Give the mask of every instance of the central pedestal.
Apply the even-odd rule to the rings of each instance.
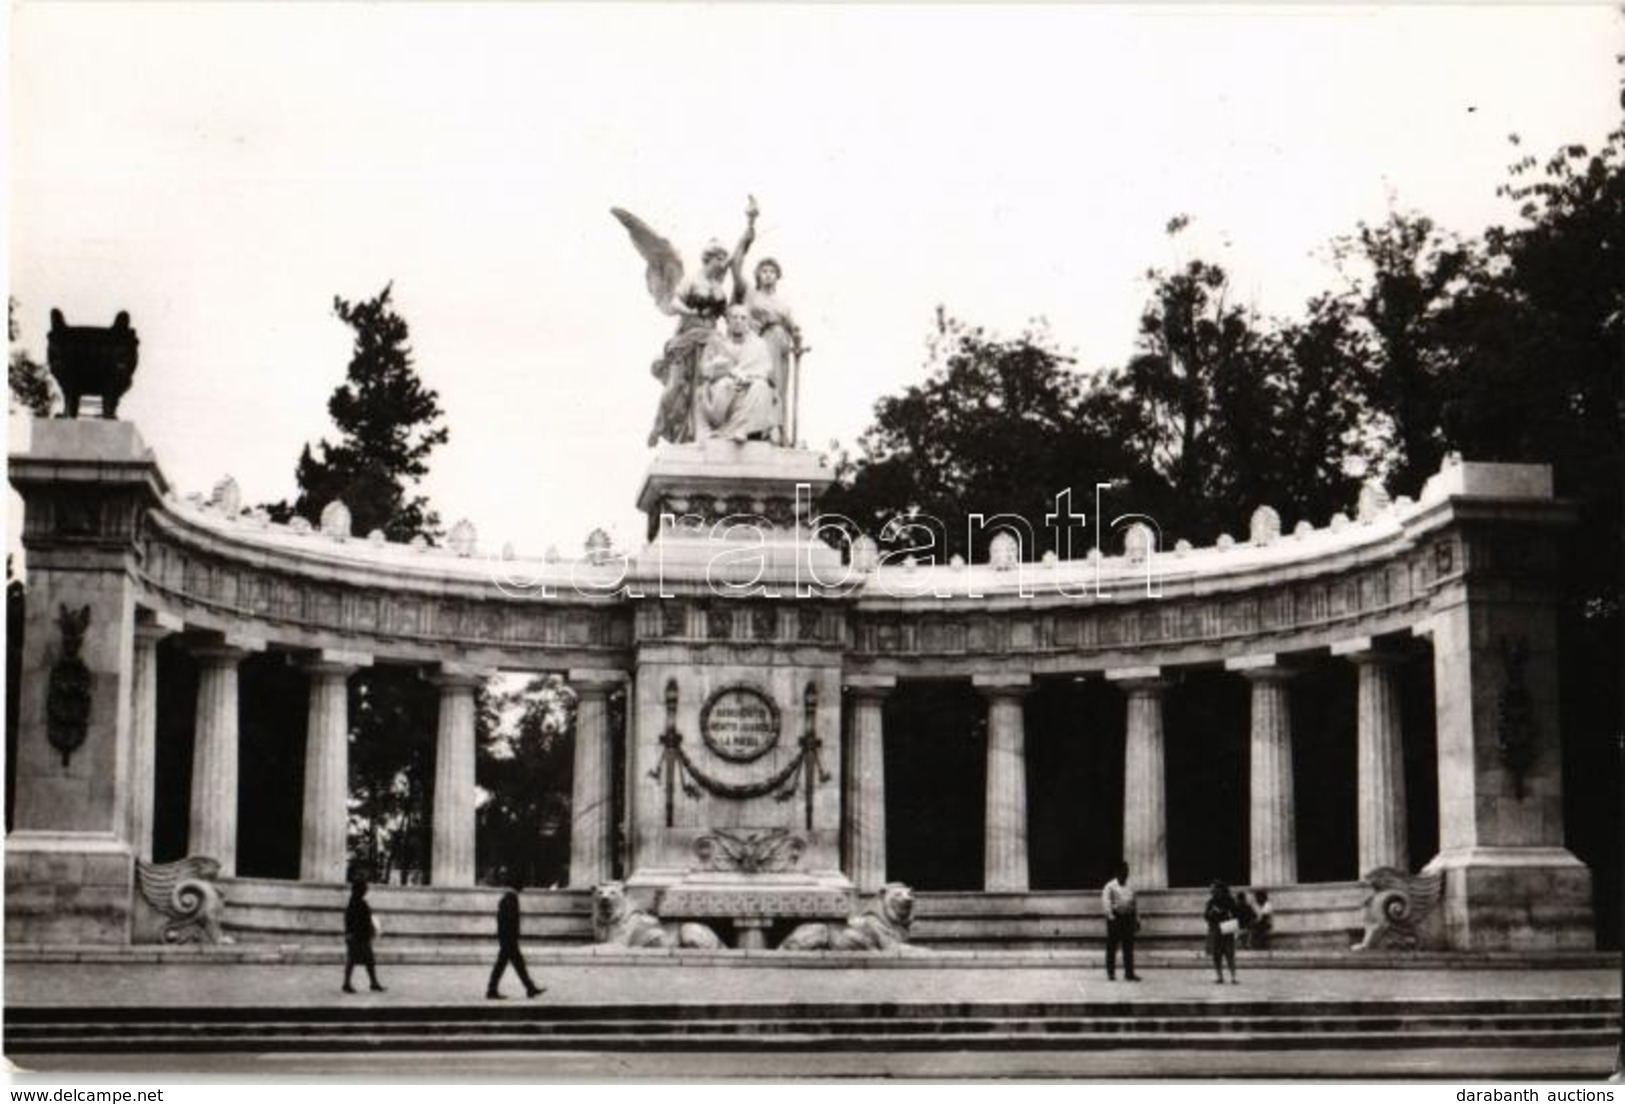
[[[774,925],[845,916],[852,906],[852,884],[841,868],[841,667],[847,607],[839,592],[847,570],[836,551],[816,538],[812,510],[834,474],[812,453],[762,443],[717,441],[663,448],[654,455],[638,504],[650,517],[651,540],[634,569],[643,595],[635,619],[635,675],[629,739],[627,892],[637,904],[663,918],[704,921],[742,946],[764,946]]]

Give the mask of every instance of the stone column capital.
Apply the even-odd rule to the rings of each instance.
[[[425,679],[440,688],[443,695],[463,690],[472,691],[482,686],[494,672],[474,665],[448,662],[440,664],[438,669],[424,674]]]
[[[179,617],[166,613],[142,609],[138,611],[134,631],[137,644],[155,645],[159,641],[184,629],[184,621]]]
[[[570,669],[567,673],[566,680],[571,689],[579,696],[605,696],[627,686],[631,680],[630,672],[614,669],[592,669]]]
[[[373,656],[364,653],[327,650],[322,650],[307,657],[301,666],[312,676],[347,677],[358,669],[372,666]]]
[[[1004,698],[1021,699],[1033,690],[1032,677],[1026,674],[1016,675],[974,675],[972,681],[974,688],[990,700]]]
[[[1297,670],[1283,663],[1281,656],[1273,654],[1261,654],[1230,659],[1225,661],[1225,670],[1244,675],[1251,682],[1284,682],[1297,674]]]
[[[1402,653],[1379,649],[1369,636],[1334,643],[1330,650],[1333,656],[1345,658],[1359,666],[1392,666],[1401,663],[1405,657]]]
[[[850,693],[855,700],[872,701],[881,701],[896,687],[897,681],[896,676],[882,675],[853,674],[842,677],[842,688]]]
[[[1163,668],[1154,666],[1111,669],[1104,672],[1106,680],[1120,685],[1131,696],[1158,696],[1171,685],[1172,679],[1166,675]]]
[[[264,640],[236,634],[224,634],[218,639],[202,641],[190,647],[189,652],[205,667],[234,667],[250,654],[263,652],[267,646]]]

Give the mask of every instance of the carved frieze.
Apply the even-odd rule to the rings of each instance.
[[[250,568],[170,542],[152,541],[141,566],[148,585],[179,600],[237,616],[320,631],[383,637],[423,643],[524,648],[616,649],[630,646],[630,609],[601,606],[561,606],[496,597],[486,600],[376,587],[352,587],[274,570]]]
[[[817,609],[804,605],[798,608],[797,633],[797,640],[803,642],[819,641],[822,637],[819,613]]]
[[[667,600],[660,606],[661,622],[660,635],[667,638],[679,638],[686,635],[686,608],[681,602]]]
[[[759,641],[772,641],[777,638],[778,628],[778,613],[777,608],[771,605],[758,605],[751,610],[752,636]]]
[[[1427,600],[1436,553],[1432,545],[1412,552],[1396,562],[1364,566],[1333,577],[1293,579],[1252,593],[1176,598],[1130,604],[1103,603],[1036,614],[1020,611],[997,613],[971,609],[945,613],[940,607],[923,608],[917,616],[891,611],[854,614],[854,648],[859,655],[889,656],[1042,655],[1125,649],[1155,649],[1326,629],[1343,623],[1391,614]]]

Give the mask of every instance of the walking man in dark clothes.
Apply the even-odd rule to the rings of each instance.
[[[507,967],[511,962],[520,981],[525,987],[527,997],[534,998],[542,993],[545,987],[535,985],[528,973],[520,945],[520,898],[517,886],[505,891],[497,908],[497,933],[499,945],[499,957],[492,971],[486,995],[488,999],[504,999],[499,990],[500,982]]]
[[[357,966],[364,967],[370,981],[371,990],[379,993],[386,990],[377,979],[372,945],[378,930],[370,906],[366,903],[367,882],[359,878],[352,883],[350,899],[345,912],[345,928],[346,958],[342,991],[346,993],[356,992],[351,983],[353,969]]]

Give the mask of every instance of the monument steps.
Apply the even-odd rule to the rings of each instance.
[[[791,1051],[1129,1049],[1434,1049],[1468,1045],[1531,1048],[1607,1047],[1619,1038],[1618,1003],[1605,998],[1522,998],[1473,1000],[1072,1002],[855,1004],[555,1005],[532,1003],[392,1006],[322,1005],[279,1007],[30,1007],[7,1009],[5,1044],[9,1053],[112,1053],[225,1051],[484,1050],[722,1051],[756,1049]]]
[[[912,939],[918,946],[944,950],[1100,950],[1105,946],[1098,891],[1033,891],[1018,893],[918,892]],[[342,934],[346,886],[238,877],[220,882],[227,901],[224,927],[238,943],[319,945]],[[498,889],[377,886],[368,898],[387,935],[383,947],[397,946],[414,954],[474,947],[484,954],[492,936]],[[1365,887],[1355,882],[1284,887],[1272,895],[1277,921],[1272,945],[1284,951],[1343,952],[1361,936]],[[1174,953],[1202,951],[1207,933],[1202,918],[1206,889],[1175,888],[1140,890],[1141,947]],[[581,945],[592,941],[591,892],[579,889],[527,890],[523,896],[525,939],[555,945]]]

